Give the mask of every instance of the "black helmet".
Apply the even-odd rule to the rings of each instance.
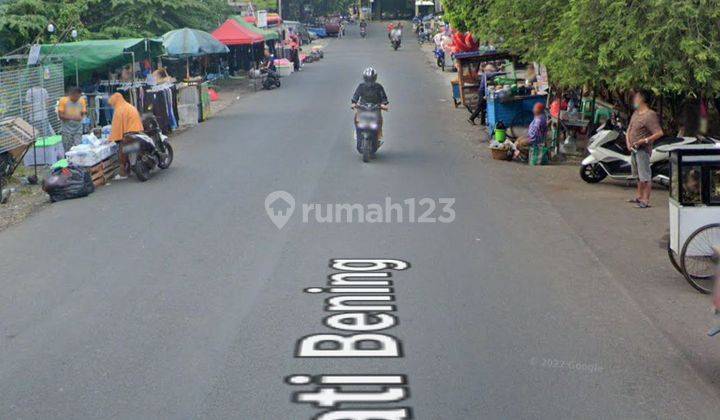
[[[370,67],[369,67],[364,70],[363,74],[363,78],[365,82],[375,82],[377,79],[377,73],[374,68]]]

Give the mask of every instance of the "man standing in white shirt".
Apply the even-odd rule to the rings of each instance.
[[[49,121],[47,110],[50,100],[50,96],[45,88],[40,86],[34,86],[27,90],[25,98],[27,109],[28,120],[35,129],[36,130],[35,137],[45,137],[54,135],[55,133]]]

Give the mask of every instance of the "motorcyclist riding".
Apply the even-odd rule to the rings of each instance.
[[[402,36],[402,26],[399,25],[392,29],[389,35],[392,44],[393,43],[397,43],[398,47],[400,45]]]
[[[355,109],[358,103],[377,105],[379,106],[378,114],[379,120],[379,126],[378,139],[382,138],[382,124],[383,122],[381,110],[388,110],[388,106],[389,102],[384,88],[381,84],[377,82],[377,73],[375,69],[370,66],[363,71],[363,82],[357,87],[351,100],[353,109]]]

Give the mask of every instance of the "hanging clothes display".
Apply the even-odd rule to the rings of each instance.
[[[168,134],[178,127],[177,87],[172,83],[166,83],[158,85],[151,85],[145,82],[133,82],[103,81],[98,84],[97,92],[84,92],[90,105],[89,114],[94,120],[94,125],[103,126],[112,124],[113,111],[108,102],[110,96],[115,93],[120,93],[126,101],[136,107],[140,113],[153,113],[160,123],[163,133]]]
[[[152,112],[157,119],[163,133],[168,134],[178,127],[177,116],[177,90],[174,84],[168,84],[157,85],[146,89],[144,93],[145,105],[142,109],[146,112]]]

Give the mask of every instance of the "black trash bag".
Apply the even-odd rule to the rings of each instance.
[[[16,162],[13,156],[9,152],[0,153],[0,178],[9,177],[11,176],[15,167]]]
[[[44,179],[42,186],[43,190],[48,193],[52,202],[76,198],[84,197],[94,192],[95,188],[90,173],[72,165],[65,168],[57,168],[53,169],[49,176]]]

